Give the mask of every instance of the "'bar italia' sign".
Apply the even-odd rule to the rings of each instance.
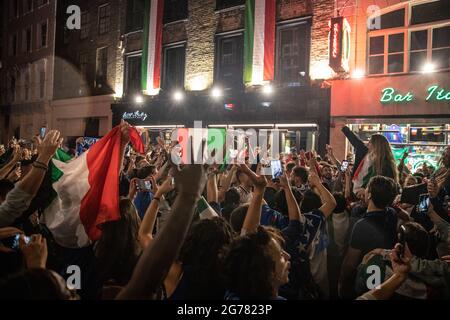
[[[350,44],[350,26],[347,20],[343,17],[336,17],[332,18],[329,24],[330,29],[329,40],[329,64],[332,69],[336,72],[348,72],[349,68]]]
[[[380,102],[384,104],[392,104],[407,103],[415,100],[415,96],[413,92],[402,93],[391,87],[382,89],[381,95]],[[450,91],[440,87],[439,85],[433,85],[429,87],[428,86],[425,101],[429,102],[432,101],[442,102],[446,102],[450,101]]]

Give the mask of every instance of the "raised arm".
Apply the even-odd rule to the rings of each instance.
[[[334,197],[325,187],[321,182],[319,176],[314,173],[311,172],[309,178],[309,182],[311,186],[316,188],[323,203],[320,209],[325,216],[326,217],[328,217],[333,211],[336,206],[336,201]]]
[[[223,181],[222,187],[218,195],[218,200],[221,202],[225,200],[225,194],[229,189],[231,185],[232,181],[233,178],[237,170],[237,166],[233,165],[231,169],[226,176]]]
[[[214,202],[217,203],[219,202],[218,192],[217,181],[217,176],[215,172],[212,172],[208,174],[208,178],[206,187],[207,189],[207,202],[210,203]]]
[[[343,133],[355,149],[366,148],[367,148],[362,140],[352,131],[346,126],[345,125],[342,129],[342,131]]]
[[[258,175],[252,171],[250,169],[247,165],[243,164],[240,167],[244,174],[246,174],[252,181],[254,185],[254,189],[253,196],[249,205],[246,216],[244,220],[242,228],[244,233],[250,233],[255,232],[260,224],[261,218],[261,211],[263,203],[263,198],[265,190],[267,183],[265,176]]]
[[[290,183],[290,179],[288,178],[286,173],[284,173],[284,174],[280,179],[280,186],[284,191],[287,203],[288,209],[289,220],[297,220],[303,222],[304,222],[305,219],[303,215],[301,215],[301,212],[297,202],[293,194],[292,189]]]
[[[327,154],[332,161],[338,166],[338,169],[341,165],[341,164],[336,158],[334,155],[333,148],[329,145],[327,144],[326,146]]]
[[[178,191],[178,195],[172,208],[172,212],[164,228],[148,246],[143,253],[136,266],[131,279],[125,288],[118,294],[117,299],[148,299],[152,297],[163,281],[170,267],[175,260],[186,236],[189,227],[193,218],[194,210],[204,188],[206,181],[206,169],[201,165],[185,165],[180,171],[174,170],[175,185]]]
[[[153,239],[153,235],[152,235],[159,207],[160,202],[166,194],[174,188],[174,185],[172,185],[172,178],[168,177],[164,182],[157,190],[154,194],[154,196],[149,206],[146,211],[144,218],[140,226],[139,231],[139,241],[142,247],[142,248],[146,248]],[[156,183],[152,178],[152,184],[155,185]]]
[[[13,152],[13,156],[7,164],[3,166],[0,170],[0,180],[5,179],[14,167],[15,166],[17,162],[21,160],[21,150],[19,145],[15,145],[14,148]]]

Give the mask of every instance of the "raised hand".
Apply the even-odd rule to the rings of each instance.
[[[174,189],[175,185],[173,183],[172,185],[173,178],[169,176],[168,176],[164,182],[158,187],[157,186],[157,191],[153,194],[160,196],[167,194],[169,192]],[[154,178],[152,176],[153,181],[152,182],[153,185]],[[156,186],[156,183],[155,184]]]
[[[37,148],[38,148],[38,152],[40,160],[46,163],[52,158],[58,148],[61,144],[63,140],[60,136],[60,132],[57,130],[50,130],[46,135]]]
[[[310,172],[308,180],[309,184],[313,187],[317,187],[321,185],[322,185],[321,179],[319,177],[316,173],[312,172]]]
[[[43,235],[37,234],[33,234],[28,244],[25,243],[24,236],[19,237],[19,247],[22,252],[24,256],[27,268],[31,269],[32,268],[45,268],[48,254],[47,247],[46,239],[41,236]]]
[[[0,240],[3,239],[5,239],[14,236],[18,234],[23,234],[23,231],[13,227],[3,227],[5,228],[0,228]],[[6,247],[0,242],[0,252],[5,253],[11,253],[15,251],[11,249]]]
[[[279,186],[284,190],[288,190],[290,187],[290,182],[288,177],[286,173],[285,173],[280,177]]]
[[[411,263],[412,255],[407,245],[408,244],[405,244],[404,253],[402,258],[399,253],[401,244],[397,243],[393,250],[391,250],[390,257],[391,262],[393,271],[397,274],[406,277],[411,268],[410,261]]]
[[[256,189],[260,190],[265,188],[267,185],[267,181],[266,177],[262,175],[258,175],[251,170],[246,164],[242,164],[239,166],[243,173],[247,175],[253,183],[255,188]]]

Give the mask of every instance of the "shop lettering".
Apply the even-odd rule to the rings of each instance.
[[[385,88],[382,92],[382,97],[380,101],[383,103],[394,103],[409,102],[413,100],[414,99],[414,95],[410,92],[409,92],[405,95],[399,94],[401,93],[396,92],[394,88]]]
[[[441,88],[437,85],[435,85],[428,88],[428,95],[426,99],[426,101],[434,100],[437,101],[449,101],[450,99],[450,91],[446,91],[445,89]]]
[[[148,116],[147,113],[139,111],[134,111],[136,112],[124,112],[122,119],[127,120],[132,120],[136,119],[144,121],[146,120]]]
[[[397,103],[405,103],[413,101],[415,98],[414,92],[408,92],[405,94],[396,91],[393,87],[383,88],[381,97],[380,102],[384,104]],[[427,96],[425,101],[429,102],[434,101],[440,102],[441,101],[450,101],[450,92],[443,88],[438,85],[434,85],[427,88]]]

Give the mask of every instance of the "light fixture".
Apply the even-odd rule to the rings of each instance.
[[[184,96],[183,92],[179,91],[181,90],[176,90],[178,91],[175,91],[173,95],[173,99],[177,102],[179,102],[183,100]]]
[[[221,96],[222,98],[222,94],[223,94],[221,89],[217,87],[214,87],[211,92],[211,96],[216,99],[220,98]]]
[[[351,76],[352,78],[357,79],[363,78],[365,74],[364,75],[364,71],[360,69],[356,69],[356,71],[355,69]]]
[[[265,95],[271,95],[273,93],[273,89],[272,85],[268,84],[266,85],[264,85],[262,90]]]
[[[422,69],[423,73],[430,73],[435,71],[435,68],[434,64],[430,63],[426,63],[423,67]]]
[[[135,103],[138,104],[142,104],[144,101],[144,99],[142,95],[136,95],[135,98]]]

